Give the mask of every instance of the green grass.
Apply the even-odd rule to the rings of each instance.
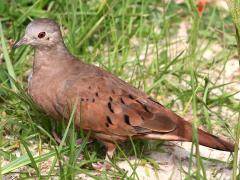
[[[207,4],[202,17],[198,16],[195,0],[189,0],[181,4],[177,4],[173,1],[168,2],[156,0],[125,0],[121,1],[107,0],[103,1],[63,0],[56,1],[46,0],[19,0],[17,1],[0,1],[0,35],[1,39],[0,54],[0,173],[0,179],[9,174],[15,172],[23,179],[34,177],[38,179],[48,179],[55,176],[65,179],[73,179],[80,173],[96,179],[118,178],[139,179],[136,169],[141,162],[133,164],[128,160],[128,156],[136,156],[146,163],[150,163],[154,169],[158,170],[158,163],[143,153],[147,150],[162,150],[158,142],[156,147],[152,149],[152,142],[144,141],[131,141],[125,146],[119,145],[117,155],[112,159],[113,171],[103,172],[98,176],[91,166],[92,162],[103,161],[105,154],[102,145],[97,142],[88,143],[88,137],[79,132],[76,132],[71,122],[67,125],[59,124],[57,128],[63,139],[62,143],[58,146],[51,135],[51,118],[48,117],[37,108],[26,94],[27,82],[27,75],[32,65],[33,50],[29,47],[25,47],[15,50],[11,50],[12,43],[21,37],[27,24],[33,19],[41,17],[46,17],[54,19],[61,25],[66,45],[75,56],[88,63],[96,64],[121,78],[149,94],[166,106],[193,121],[193,128],[200,126],[217,135],[228,137],[234,142],[240,138],[240,103],[235,97],[238,90],[228,88],[235,82],[240,82],[239,74],[230,81],[224,75],[226,65],[228,61],[235,58],[239,59],[239,38],[236,34],[235,27],[240,27],[237,5],[232,2],[231,11],[226,11],[214,5]],[[197,148],[196,154],[191,153],[188,170],[183,176],[188,179],[208,179],[204,165],[205,159],[201,158],[196,132],[193,137],[194,141],[192,148]],[[233,162],[226,163],[226,167],[231,166],[233,179],[240,173],[237,152],[233,157]],[[178,35],[182,23],[187,23],[189,28],[187,32],[188,38],[185,43]],[[127,160],[133,171],[130,175],[115,164],[122,160]],[[47,173],[42,172],[41,164],[52,157]],[[217,45],[222,49],[211,54],[211,58],[207,59],[205,55]],[[82,137],[84,142],[80,145],[76,145],[75,141],[78,137]],[[194,157],[197,159],[196,170],[192,169]],[[84,160],[78,161],[80,154],[84,154]],[[20,152],[20,156],[16,156],[16,151]],[[9,164],[2,163],[9,160]],[[188,46],[183,46],[186,42]],[[22,169],[19,173],[18,168]]]

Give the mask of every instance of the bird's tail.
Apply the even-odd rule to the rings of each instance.
[[[198,138],[199,144],[212,148],[225,151],[234,152],[234,144],[232,143],[215,136],[204,131],[200,129],[198,129]]]
[[[171,141],[187,141],[191,142],[193,137],[193,129],[192,124],[177,115],[173,112],[169,110],[165,109],[165,111],[168,111],[169,117],[172,121],[176,123],[176,127],[173,131],[164,133],[154,132],[143,136],[140,138],[153,139],[159,139]],[[234,152],[234,144],[232,143],[215,136],[200,129],[198,129],[198,140],[199,144],[205,146],[216,149],[225,151]]]

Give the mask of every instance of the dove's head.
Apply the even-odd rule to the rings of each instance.
[[[49,19],[37,19],[28,24],[28,25],[26,28],[25,34],[19,41],[14,44],[15,49],[16,48],[22,45],[30,45],[34,47],[52,47],[59,43],[63,41],[59,25],[54,21]]]

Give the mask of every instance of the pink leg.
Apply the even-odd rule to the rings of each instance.
[[[53,129],[52,134],[55,140],[58,144],[60,144],[62,140],[61,139],[56,132],[56,130],[55,132]],[[82,143],[82,139],[80,138],[76,140],[76,144],[79,145]]]
[[[102,171],[100,170],[110,170],[112,166],[111,165],[110,163],[107,163],[110,162],[111,157],[112,158],[116,148],[116,145],[112,143],[107,142],[103,142],[106,147],[107,151],[107,153],[105,159],[107,162],[101,163],[102,162],[93,163],[92,165],[94,169]]]
[[[54,131],[53,129],[52,134],[56,142],[59,144],[61,143],[61,140],[55,130]]]

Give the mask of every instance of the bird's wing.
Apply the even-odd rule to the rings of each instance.
[[[60,95],[66,98],[58,98],[67,100],[69,105],[69,100],[71,104],[76,101],[81,102],[77,109],[79,111],[75,123],[85,129],[97,132],[103,132],[107,134],[113,134],[123,136],[132,136],[146,133],[157,132],[170,132],[175,130],[176,125],[164,111],[161,111],[161,104],[154,101],[144,93],[108,73],[101,70],[101,73],[91,74],[86,76],[71,78],[64,84],[65,90]],[[82,124],[79,122],[82,121]]]
[[[77,67],[75,73],[71,68],[71,73],[65,77],[57,91],[58,92],[55,99],[52,103],[55,108],[56,113],[68,119],[72,110],[76,103],[75,124],[77,127],[94,132],[94,137],[104,142],[113,141],[123,141],[130,136],[135,136],[141,138],[186,141],[192,141],[192,125],[145,94],[132,86],[112,75],[94,66],[82,67],[80,73]],[[230,151],[234,151],[234,145],[230,143],[198,129],[199,139],[199,143],[206,146],[222,150]]]

